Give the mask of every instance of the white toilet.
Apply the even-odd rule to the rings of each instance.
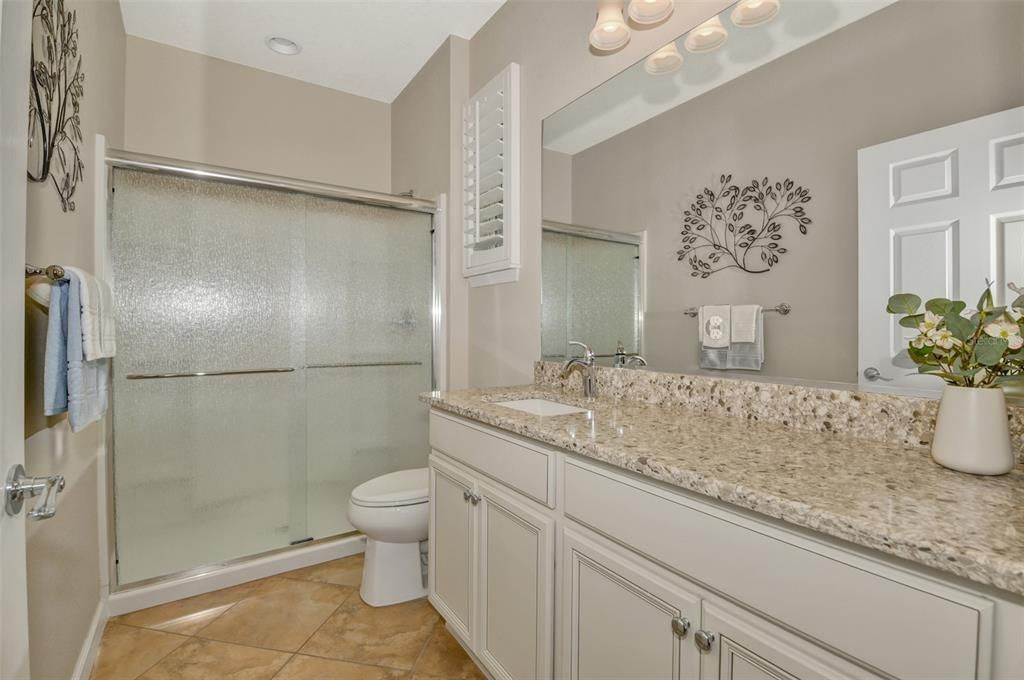
[[[427,593],[423,579],[420,545],[428,536],[428,468],[420,468],[394,472],[377,477],[354,488],[349,502],[348,516],[352,525],[367,536],[365,558],[360,596],[370,606],[385,606],[424,597]]]

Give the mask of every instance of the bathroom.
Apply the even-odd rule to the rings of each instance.
[[[0,516],[0,679],[127,678],[1024,678],[1024,359],[1020,327],[1024,256],[1024,1],[998,0],[4,0],[0,20],[0,272],[0,360],[5,510]],[[83,406],[79,376],[94,388]]]

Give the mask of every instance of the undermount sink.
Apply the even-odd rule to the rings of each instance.
[[[508,401],[494,402],[498,405],[539,416],[554,416],[578,413],[585,413],[588,409],[543,399],[534,398]]]

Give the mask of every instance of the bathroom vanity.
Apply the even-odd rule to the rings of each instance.
[[[535,385],[430,395],[430,600],[462,643],[494,678],[746,678],[1024,678],[1024,472],[988,480],[943,470],[931,462],[923,448],[703,414],[673,406],[609,398],[580,402],[573,393]],[[504,407],[496,402],[536,397],[589,408],[583,413],[541,417]]]

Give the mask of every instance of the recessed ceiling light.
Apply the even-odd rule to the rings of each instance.
[[[644,65],[646,72],[652,75],[664,75],[669,74],[677,70],[683,62],[683,57],[679,51],[674,40],[646,58]]]
[[[692,30],[685,36],[684,45],[687,50],[693,53],[702,53],[712,51],[722,46],[728,38],[728,33],[717,15],[703,24]]]
[[[771,20],[778,14],[780,7],[780,0],[742,0],[732,11],[730,17],[734,25],[745,28],[759,25]]]
[[[674,0],[632,0],[629,5],[628,10],[628,14],[633,21],[639,24],[652,24],[657,23],[665,19],[672,14],[674,4]]]
[[[275,52],[285,55],[295,55],[300,53],[302,49],[299,44],[289,39],[278,36],[271,36],[266,38],[265,42],[268,48]]]

